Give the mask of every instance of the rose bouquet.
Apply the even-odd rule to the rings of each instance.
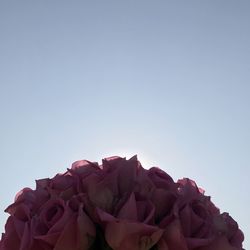
[[[99,250],[103,249],[128,250],[242,250],[243,234],[228,213],[220,213],[219,209],[211,202],[210,197],[204,195],[204,191],[196,186],[195,182],[186,178],[175,182],[167,173],[156,167],[147,170],[142,167],[136,156],[130,159],[115,157],[104,159],[101,166],[94,162],[84,161],[77,161],[63,174],[57,174],[56,177],[37,180],[35,190],[25,188],[17,194],[14,202],[6,210],[10,215],[5,226],[5,231],[0,242],[0,250]]]

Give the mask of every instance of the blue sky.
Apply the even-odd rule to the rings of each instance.
[[[228,211],[238,222],[245,234],[245,248],[250,249],[249,235],[250,229],[250,197],[248,193],[250,170],[249,166],[250,130],[250,2],[226,0],[214,1],[150,1],[146,0],[130,1],[75,1],[0,1],[0,109],[1,113],[0,134],[1,169],[0,196],[0,227],[2,232],[6,216],[3,212],[4,208],[12,202],[17,191],[26,186],[34,187],[34,179],[52,176],[59,172],[64,172],[75,160],[86,159],[100,162],[102,158],[117,154],[128,157],[137,154],[145,167],[158,166],[164,169],[175,179],[186,177],[194,179],[223,211]]]

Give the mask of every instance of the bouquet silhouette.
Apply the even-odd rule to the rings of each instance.
[[[142,167],[136,156],[129,159],[118,157],[112,157],[104,159],[101,166],[97,163],[84,160],[73,163],[71,168],[62,174],[57,174],[56,177],[37,180],[35,190],[25,188],[18,193],[14,202],[5,211],[10,214],[7,220],[0,244],[0,250],[85,250],[89,249],[142,250],[241,250],[244,237],[236,222],[232,219],[228,213],[220,213],[219,209],[211,202],[210,197],[205,195],[203,190],[197,187],[194,181],[186,178],[175,182],[167,173],[156,167],[147,170]]]

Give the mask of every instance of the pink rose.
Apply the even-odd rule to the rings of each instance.
[[[0,250],[66,250],[70,249],[75,250],[80,250],[89,249],[95,238],[95,226],[85,211],[85,205],[83,201],[77,203],[77,207],[71,205],[75,196],[75,184],[73,179],[68,176],[55,176],[54,179],[45,179],[37,181],[37,187],[35,191],[29,189],[25,189],[18,194],[14,203],[5,210],[11,215],[8,220],[5,227],[6,232],[2,237]]]
[[[243,239],[241,231],[238,228],[237,224],[231,217],[227,216],[221,215],[219,209],[211,202],[210,197],[204,195],[204,191],[200,189],[196,186],[195,182],[189,179],[184,179],[177,182],[180,184],[179,190],[178,213],[178,219],[181,225],[182,231],[187,243],[188,249],[202,249],[205,247],[215,246],[217,243],[213,242],[220,242],[219,244],[221,245],[221,236],[225,237],[224,242],[233,249],[236,247],[236,249],[242,249],[242,243]],[[224,225],[224,228],[220,227],[220,225]]]
[[[34,222],[33,234],[34,240],[33,246],[36,250],[41,243],[41,242],[46,243],[51,246],[53,250],[65,250],[69,249],[80,250],[88,249],[91,245],[95,237],[95,227],[89,217],[85,213],[83,204],[80,205],[77,212],[73,210],[64,201],[59,199],[60,200],[49,200],[41,209],[41,213],[38,219],[37,218]]]
[[[129,159],[118,157],[112,157],[104,159],[101,166],[97,163],[84,160],[73,163],[71,168],[62,174],[58,174],[54,177],[37,180],[35,190],[25,188],[18,193],[14,202],[5,210],[10,214],[5,227],[5,231],[0,242],[0,250],[97,250],[204,250],[242,250],[242,244],[244,237],[237,224],[226,212],[221,214],[219,210],[204,193],[202,189],[198,188],[194,181],[186,178],[175,182],[167,173],[156,167],[145,170],[135,156]]]
[[[91,176],[88,181],[89,182],[87,194],[95,209],[97,217],[93,219],[101,225],[100,231],[105,237],[105,241],[113,250],[124,250],[129,249],[140,250],[149,249],[155,245],[159,240],[163,232],[163,230],[158,227],[153,225],[155,220],[155,207],[151,201],[138,192],[138,186],[143,185],[138,178],[141,172],[145,171],[135,157],[134,157],[129,160],[117,157],[114,157],[103,160],[102,173],[98,175]],[[151,182],[152,187],[155,185]]]
[[[86,187],[87,193],[90,200],[94,206],[100,208],[105,211],[112,214],[116,212],[119,207],[123,204],[130,195],[133,190],[136,183],[136,179],[137,173],[141,167],[140,163],[139,163],[135,157],[128,160],[124,158],[116,157],[112,157],[103,160],[103,164],[101,167],[102,171],[92,175],[82,180],[82,185]]]
[[[154,246],[158,242],[162,235],[163,231],[158,227],[147,224],[146,221],[153,215],[149,211],[149,215],[145,218],[144,222],[140,222],[138,216],[137,210],[134,198],[130,198],[129,204],[125,204],[124,208],[130,211],[124,211],[123,208],[117,218],[101,210],[97,209],[103,228],[104,226],[104,232],[105,238],[109,246],[114,250],[126,250],[130,249],[137,250],[147,250]],[[129,213],[133,211],[135,213]]]

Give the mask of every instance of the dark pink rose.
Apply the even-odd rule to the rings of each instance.
[[[102,172],[97,174],[92,175],[82,181],[83,185],[87,186],[87,192],[90,200],[95,206],[100,208],[105,211],[110,213],[114,213],[121,204],[128,198],[132,191],[135,185],[137,172],[141,168],[140,164],[135,157],[128,160],[124,159],[126,158],[115,157],[103,159],[103,165],[101,166]]]
[[[135,194],[133,193],[132,192],[130,196],[120,209],[116,215],[116,219],[121,219],[138,222],[141,222],[145,224],[154,224],[155,214],[155,208],[153,204],[150,200],[137,200]]]
[[[105,238],[109,246],[114,250],[126,250],[130,249],[137,250],[147,250],[154,246],[158,242],[162,235],[163,230],[155,226],[152,226],[145,223],[139,222],[139,218],[133,214],[127,215],[127,216],[122,213],[125,211],[121,211],[120,218],[116,218],[109,214],[99,209],[98,210],[98,214],[104,227],[104,232]],[[129,208],[132,210],[137,208]]]
[[[95,227],[89,217],[85,213],[83,204],[80,205],[77,211],[72,210],[67,204],[61,200],[51,200],[41,209],[41,213],[36,226],[35,230],[34,239],[40,241],[40,240],[47,243],[52,246],[54,250],[72,249],[77,250],[84,249],[88,249],[91,245],[95,237]]]
[[[76,177],[66,173],[67,174],[57,175],[51,179],[42,179],[36,181],[36,190],[32,190],[27,188],[18,193],[14,203],[5,210],[11,215],[6,224],[5,234],[3,234],[1,242],[1,250],[53,250],[59,250],[68,249],[81,250],[87,249],[93,243],[95,236],[95,226],[89,217],[85,212],[85,205],[82,199],[74,208],[71,204],[71,200],[73,200],[77,193],[77,188],[78,182]]]
[[[155,207],[151,200],[144,197],[138,192],[138,186],[143,186],[138,177],[141,172],[145,171],[135,157],[134,157],[129,160],[123,158],[113,157],[104,160],[101,167],[103,170],[102,175],[98,176],[93,176],[88,187],[88,195],[91,201],[95,206],[100,224],[107,243],[112,249],[122,250],[129,249],[145,249],[149,249],[155,245],[160,238],[164,230],[152,225],[155,224]],[[156,186],[151,182],[152,187]],[[151,179],[147,177],[149,181]]]
[[[176,218],[177,211],[178,185],[174,182],[172,178],[163,171],[157,167],[153,167],[152,169],[140,171],[137,180],[137,185],[135,189],[135,193],[142,199],[149,199],[152,204],[154,208],[154,222],[153,224],[163,231],[162,237],[156,244],[156,249],[181,250],[187,249],[185,239],[182,233],[180,226],[177,227],[175,222]]]
[[[86,192],[89,182],[88,180],[93,176],[98,176],[101,174],[101,170],[98,164],[98,163],[85,160],[81,160],[73,163],[71,168],[70,170],[69,168],[67,173],[76,178],[77,182],[77,192],[79,193]]]
[[[227,213],[222,213],[214,219],[214,226],[216,231],[219,232],[220,235],[224,235],[227,239],[230,244],[238,249],[241,249],[242,247],[242,243],[244,239],[244,236],[242,232],[239,228],[237,222],[233,220],[233,218]]]
[[[155,189],[152,193],[151,200],[153,203],[155,207],[155,223],[164,228],[165,227],[171,222],[175,219],[177,197],[177,194],[171,190],[167,190],[159,188]]]
[[[204,195],[204,191],[196,186],[195,182],[189,179],[178,180],[179,185],[180,183],[179,192],[180,195],[178,203],[179,209],[178,215],[178,219],[180,222],[183,234],[186,240],[189,249],[204,249],[201,247],[209,247],[214,245],[218,240],[221,236],[225,236],[227,240],[226,242],[232,247],[236,247],[236,249],[242,249],[243,235],[239,229],[237,223],[227,214],[221,215],[219,209],[211,202],[210,197]],[[224,225],[223,229],[220,225]]]
[[[220,213],[219,209],[211,202],[210,198],[204,194],[204,190],[198,188],[194,181],[186,178],[175,182],[167,173],[156,167],[147,170],[142,167],[136,156],[129,159],[118,157],[112,157],[104,159],[101,166],[97,163],[84,160],[73,163],[71,168],[62,174],[58,174],[52,178],[48,178],[37,180],[35,190],[25,188],[18,193],[14,202],[6,210],[10,215],[5,226],[5,231],[0,242],[0,250],[107,250],[227,250],[242,250],[243,234],[236,223],[228,213]]]
[[[143,170],[138,172],[138,175],[136,181],[136,185],[134,191],[138,197],[141,197],[141,199],[150,199],[153,204],[155,208],[155,223],[160,225],[164,219],[165,221],[169,220],[173,213],[173,208],[176,202],[177,198],[177,189],[178,185],[174,182],[172,178],[163,171],[156,167],[154,167],[148,170],[143,169]]]
[[[80,250],[88,249],[91,245],[95,237],[95,226],[85,212],[83,204],[80,205],[77,211],[72,210],[65,201],[59,198],[48,200],[44,205],[40,207],[39,211],[25,221],[23,221],[14,216],[9,217],[9,219],[6,225],[6,233],[3,237],[2,242],[3,246],[3,250],[41,250],[45,249],[52,250],[65,250],[69,249],[76,250]],[[13,242],[13,237],[16,240]]]

